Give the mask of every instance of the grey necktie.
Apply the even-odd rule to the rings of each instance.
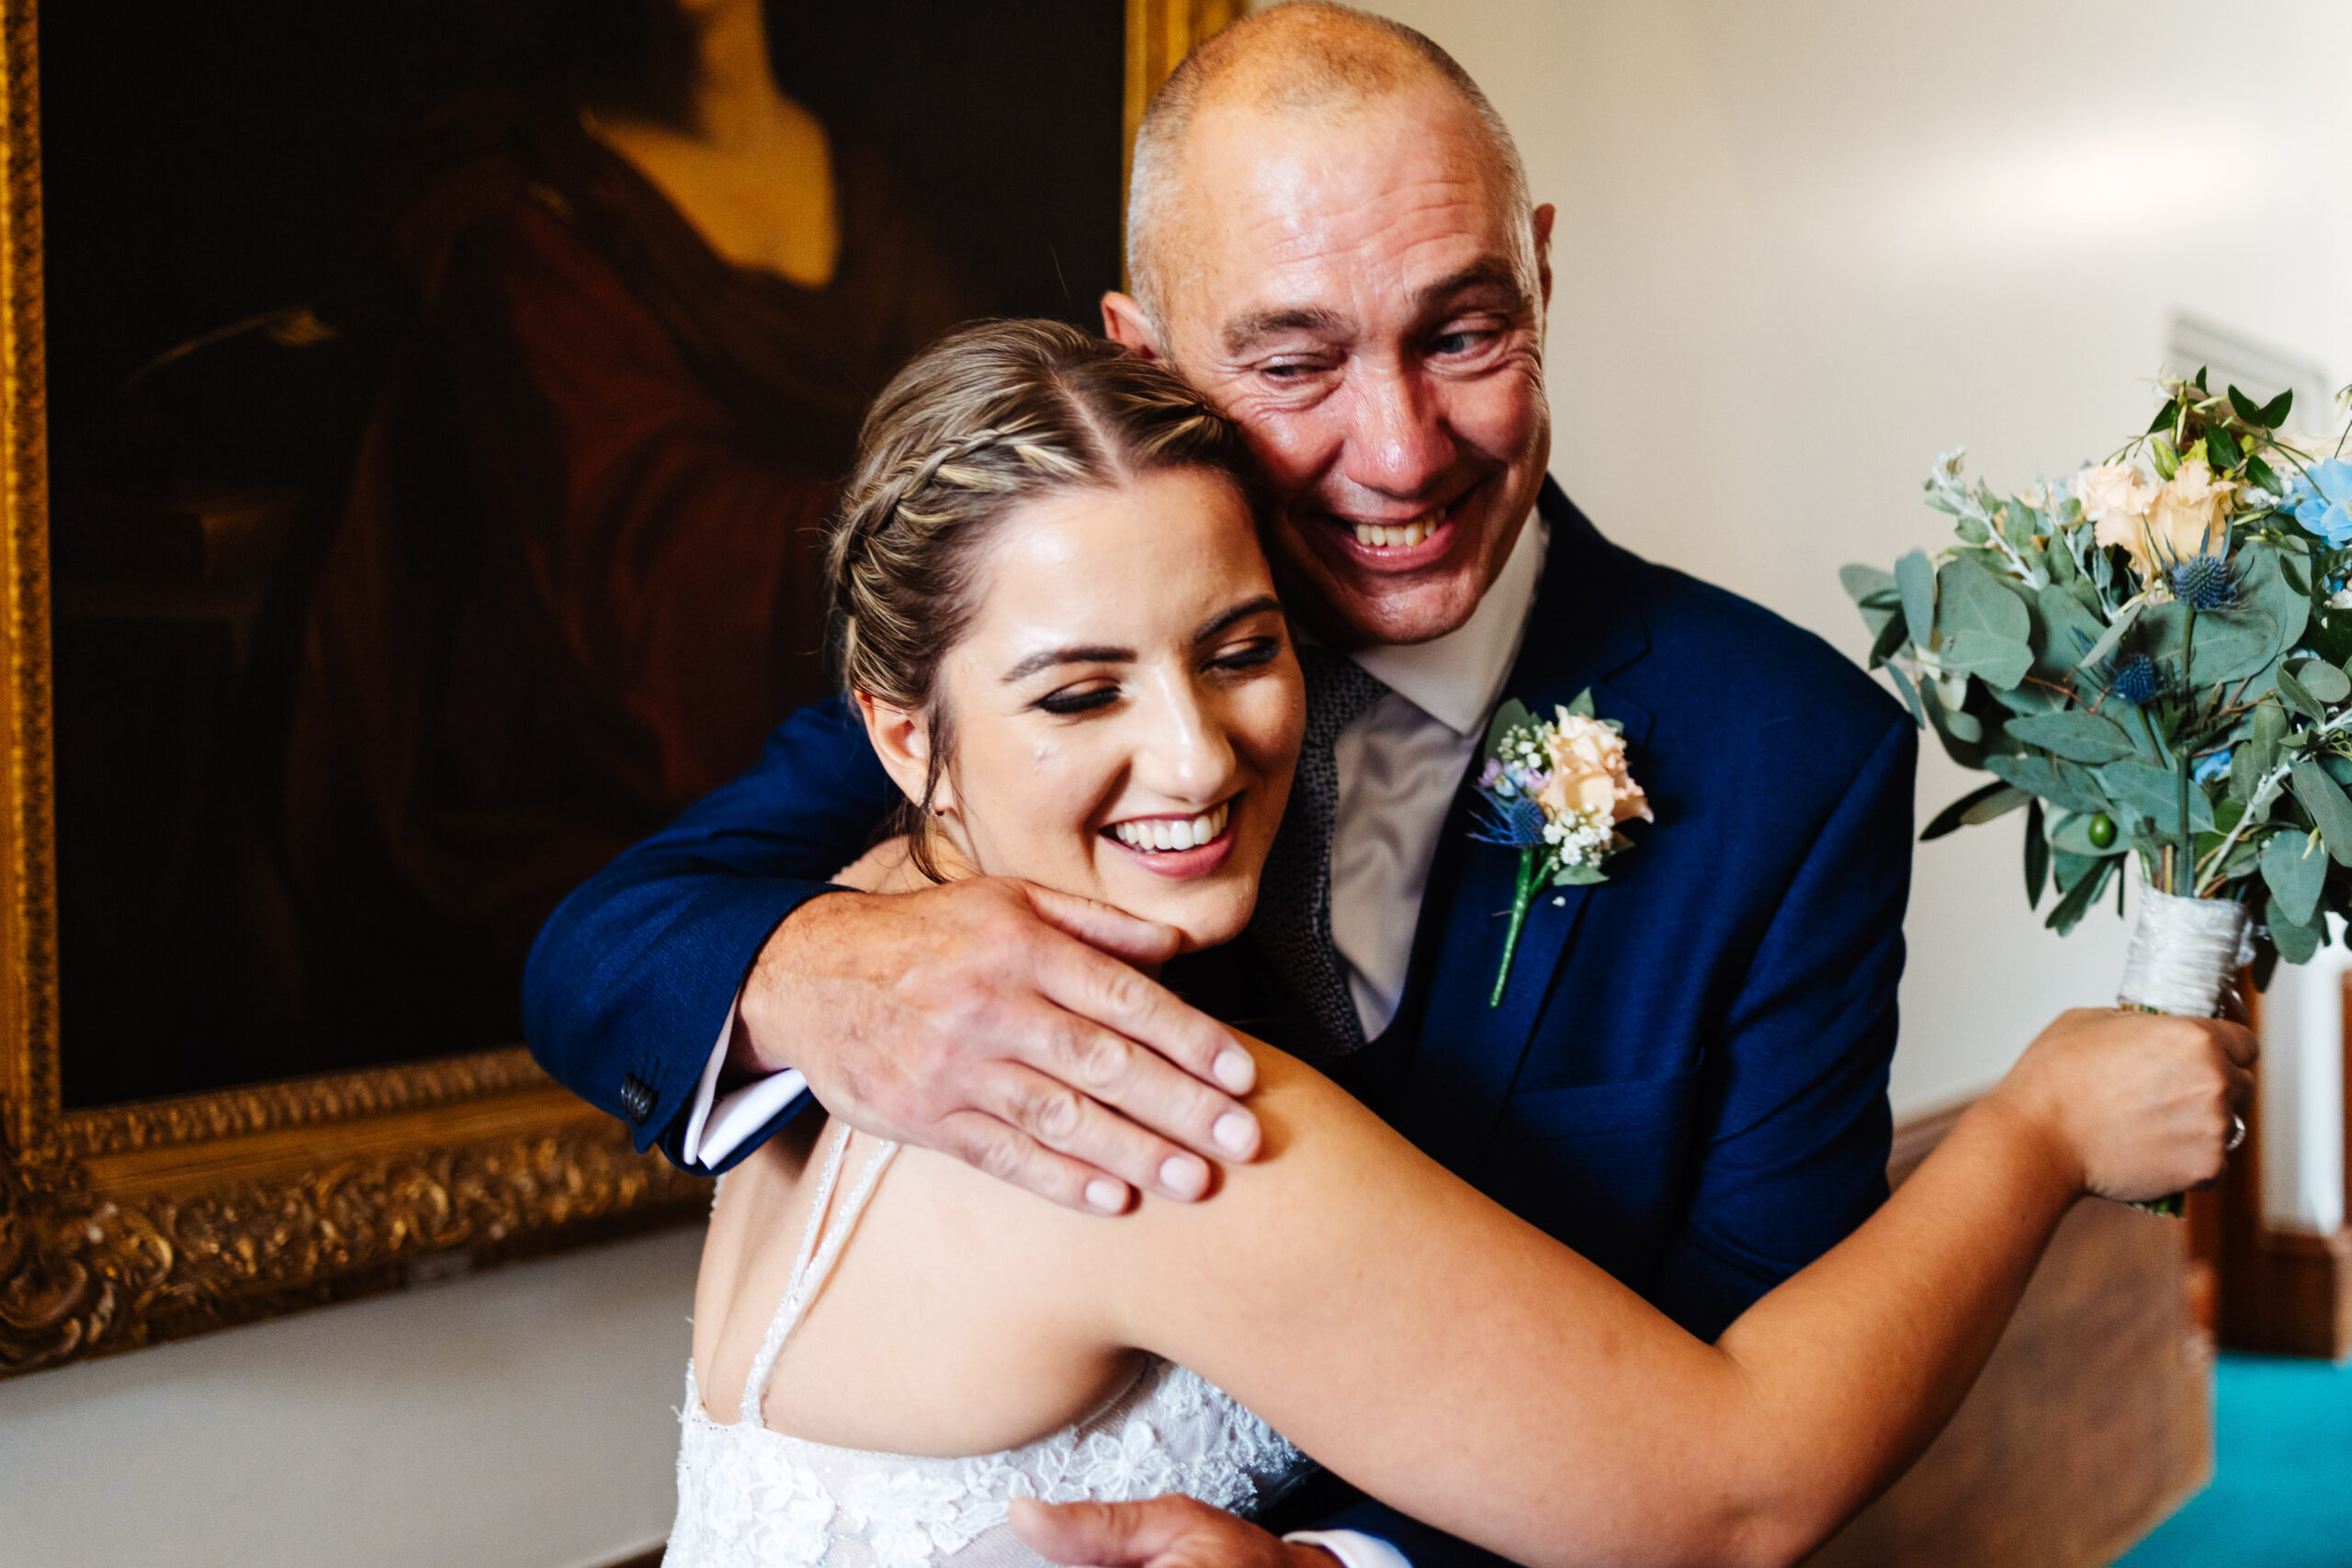
[[[1339,792],[1334,751],[1337,737],[1389,690],[1348,657],[1314,644],[1296,646],[1306,682],[1306,719],[1297,769],[1283,822],[1263,872],[1259,900],[1250,928],[1253,939],[1322,1036],[1318,1060],[1344,1055],[1365,1044],[1359,1017],[1332,939],[1330,914],[1330,856]]]

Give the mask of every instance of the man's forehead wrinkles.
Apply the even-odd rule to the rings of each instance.
[[[1292,233],[1337,224],[1391,222],[1405,215],[1431,210],[1459,209],[1464,225],[1479,229],[1501,225],[1508,205],[1478,177],[1454,172],[1438,171],[1374,182],[1359,182],[1290,167],[1260,170],[1260,177],[1244,181],[1219,196],[1202,193],[1206,200],[1223,205],[1241,233],[1255,236]]]

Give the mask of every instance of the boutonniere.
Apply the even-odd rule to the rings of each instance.
[[[1604,883],[1603,861],[1632,845],[1617,826],[1634,817],[1654,821],[1645,793],[1629,773],[1621,724],[1596,717],[1589,689],[1569,705],[1556,707],[1554,721],[1538,720],[1517,700],[1504,703],[1487,729],[1485,763],[1477,782],[1483,818],[1472,833],[1478,840],[1520,850],[1521,863],[1501,964],[1489,1004],[1499,1007],[1526,916],[1538,895],[1547,888]]]

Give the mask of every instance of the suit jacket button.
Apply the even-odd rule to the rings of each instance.
[[[642,1126],[654,1108],[655,1096],[651,1087],[633,1074],[625,1074],[620,1084],[620,1098],[633,1122]]]

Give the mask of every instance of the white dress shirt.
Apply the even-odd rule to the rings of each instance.
[[[1377,1037],[1392,1021],[1400,1005],[1422,897],[1443,825],[1516,658],[1541,578],[1549,528],[1532,513],[1497,581],[1462,627],[1424,644],[1369,647],[1351,657],[1390,690],[1339,735],[1334,749],[1339,784],[1331,856],[1333,937],[1367,1041]],[[788,1068],[719,1097],[717,1089],[740,1013],[740,991],[700,1079],[683,1140],[685,1162],[713,1168],[808,1089],[801,1072]]]
[[[1366,1040],[1375,1039],[1390,1025],[1400,1004],[1422,899],[1442,828],[1516,659],[1542,573],[1549,530],[1540,516],[1531,515],[1502,570],[1469,620],[1452,633],[1422,644],[1377,646],[1355,652],[1354,661],[1390,690],[1340,735],[1333,749],[1339,786],[1331,850],[1331,928]]]

